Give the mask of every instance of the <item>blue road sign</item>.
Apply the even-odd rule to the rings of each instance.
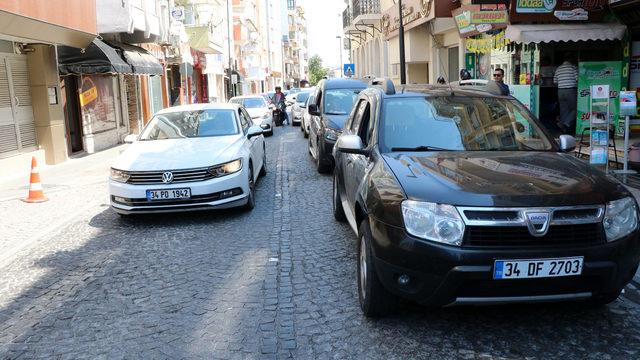
[[[343,67],[343,72],[346,77],[351,77],[355,75],[355,64],[351,63],[349,64],[344,64]]]

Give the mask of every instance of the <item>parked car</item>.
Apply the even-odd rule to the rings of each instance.
[[[124,140],[132,144],[112,163],[109,181],[109,191],[112,208],[120,215],[147,213],[200,210],[241,206],[251,210],[255,205],[255,185],[259,175],[266,175],[266,160],[265,143],[261,128],[252,124],[250,116],[244,108],[236,104],[197,104],[167,108],[157,113],[144,128],[139,136],[130,135]]]
[[[336,145],[333,193],[333,211],[336,219],[347,221],[358,237],[358,292],[361,309],[368,316],[380,316],[392,311],[399,297],[437,306],[583,300],[596,305],[613,302],[637,271],[640,256],[637,202],[618,181],[571,155],[576,139],[563,134],[557,143],[526,108],[512,97],[495,95],[468,87],[407,87],[396,93],[391,82],[378,81],[382,86],[369,88],[361,93]]]
[[[295,103],[292,106],[291,112],[292,114],[292,125],[299,125],[301,124],[304,111],[306,108],[306,103],[309,96],[312,90],[310,89],[308,90],[304,89],[296,95]]]
[[[296,102],[296,98],[298,93],[302,91],[301,90],[300,88],[292,88],[288,90],[285,100],[286,100],[288,106],[292,105]]]
[[[272,136],[275,126],[274,120],[272,114],[273,107],[260,95],[254,95],[250,96],[240,96],[231,98],[229,101],[243,106],[247,111],[251,117],[253,124],[261,127],[267,136]]]
[[[330,172],[333,167],[333,159],[332,152],[335,142],[341,133],[346,119],[352,108],[355,100],[358,96],[359,92],[366,88],[367,84],[359,80],[334,78],[336,79],[324,79],[319,82],[313,95],[315,102],[308,104],[308,111],[310,115],[309,134],[309,151],[316,162],[316,167],[318,172],[323,173]]]
[[[305,138],[309,138],[309,125],[311,116],[310,115],[308,109],[308,105],[315,102],[315,98],[314,97],[313,92],[312,92],[307,99],[305,103],[305,109],[304,107],[301,123],[301,130],[303,133]]]

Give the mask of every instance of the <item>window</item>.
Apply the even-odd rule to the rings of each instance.
[[[250,116],[245,115],[243,109],[239,109],[238,111],[242,129],[245,134],[246,132],[249,127],[251,123]]]
[[[265,107],[267,106],[265,102],[262,98],[245,98],[242,103],[245,108],[260,108]]]
[[[362,89],[331,89],[326,91],[326,95],[324,101],[324,113],[331,115],[345,115],[349,114],[353,106],[353,105]]]
[[[353,115],[350,126],[349,125],[350,130],[354,133],[357,133],[362,117],[362,112],[366,105],[366,100],[360,100],[356,106],[356,109]]]
[[[289,10],[295,10],[295,5],[296,7],[295,0],[287,0],[288,11]]]
[[[553,145],[526,109],[516,101],[506,99],[486,97],[471,97],[443,96],[441,97],[388,99],[383,106],[380,128],[380,143],[382,151],[390,151],[394,148],[412,148],[428,146],[450,150],[483,151],[516,151],[520,150],[533,151],[548,151],[553,149]]]
[[[358,130],[358,134],[360,137],[364,146],[367,147],[369,143],[370,137],[370,104],[367,102],[363,104],[363,107],[361,119],[361,123]]]
[[[229,110],[203,110],[199,111],[191,111],[166,113],[155,115],[144,129],[140,138],[142,141],[149,140],[155,140],[206,137],[211,136],[222,136],[238,134],[239,130],[237,124],[233,111]]]

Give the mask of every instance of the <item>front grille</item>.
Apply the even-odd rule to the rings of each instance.
[[[551,225],[546,235],[542,237],[535,237],[530,234],[526,226],[467,226],[463,243],[464,246],[477,247],[562,247],[581,246],[599,244],[604,242],[604,235],[602,227],[600,223],[591,223],[589,224],[561,225]]]
[[[208,168],[198,168],[196,169],[170,170],[162,171],[149,171],[129,172],[130,177],[127,183],[137,185],[144,185],[165,184],[162,180],[164,172],[171,172],[173,175],[173,180],[170,184],[204,181],[214,178],[215,176],[208,172]]]
[[[519,215],[517,211],[483,211],[469,210],[465,210],[464,213],[467,219],[475,221],[515,221],[519,219]]]

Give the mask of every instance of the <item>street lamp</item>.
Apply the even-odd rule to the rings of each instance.
[[[339,46],[340,64],[339,66],[341,74],[340,76],[341,78],[345,76],[344,75],[342,69],[343,65],[342,48],[342,37],[339,35],[335,37],[339,40]]]
[[[405,60],[405,51],[404,32],[403,15],[403,11],[402,0],[398,0],[399,16],[399,32],[398,37],[399,35],[400,67],[400,80],[401,84],[406,84],[406,73],[405,69],[406,65]]]

